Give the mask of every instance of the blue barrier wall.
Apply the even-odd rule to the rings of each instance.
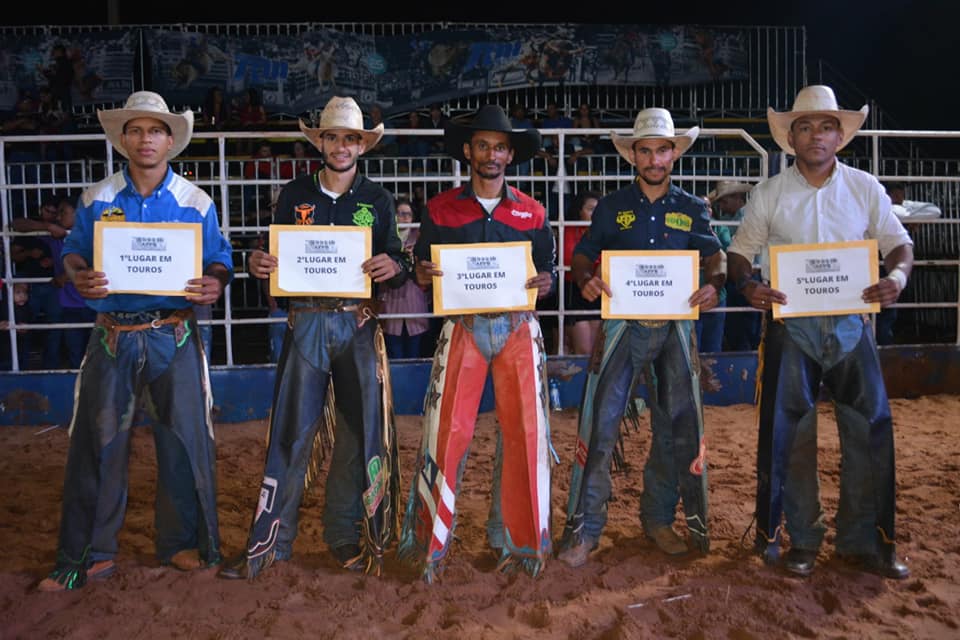
[[[71,417],[76,374],[72,371],[54,372],[28,372],[0,374],[0,425],[67,424]],[[960,394],[960,350],[955,346],[884,347],[880,351],[888,392],[891,397],[907,397],[943,393]],[[213,368],[211,374],[218,422],[239,422],[266,418],[269,414],[274,378],[274,365]],[[757,357],[755,351],[702,355],[702,385],[706,405],[753,404]],[[395,362],[391,364],[395,411],[398,415],[419,415],[430,374],[430,362],[425,360]],[[579,407],[586,373],[587,360],[583,357],[557,357],[548,359],[548,375],[558,380],[562,407]],[[491,384],[487,379],[479,411],[486,412],[494,409],[494,396]],[[142,409],[136,420],[138,424],[146,420]],[[637,395],[645,396],[645,389],[640,388]]]

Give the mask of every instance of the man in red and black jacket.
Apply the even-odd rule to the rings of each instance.
[[[496,457],[490,521],[487,526],[489,542],[500,556],[499,568],[504,571],[521,568],[536,577],[551,551],[550,516],[550,448],[545,386],[545,352],[539,323],[534,311],[448,315],[441,329],[425,403],[423,439],[401,534],[399,554],[421,566],[425,580],[432,581],[452,537],[456,492],[473,432],[487,373],[491,371],[502,438]],[[427,288],[441,272],[430,260],[430,245],[529,241],[537,274],[525,282],[528,289],[537,289],[540,299],[550,294],[556,285],[555,242],[543,205],[505,183],[505,170],[510,164],[527,162],[541,147],[537,129],[513,130],[504,110],[496,105],[483,106],[469,125],[447,124],[444,138],[448,154],[472,167],[469,184],[444,192],[429,200],[414,250],[417,282]]]

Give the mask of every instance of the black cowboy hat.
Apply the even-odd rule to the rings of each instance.
[[[448,123],[444,128],[444,135],[445,147],[448,154],[463,163],[468,163],[463,152],[463,145],[470,142],[474,131],[488,131],[501,132],[509,134],[510,145],[514,151],[513,164],[521,163],[532,158],[541,147],[541,135],[537,129],[513,129],[509,119],[503,108],[497,105],[486,105],[479,110],[469,124]]]

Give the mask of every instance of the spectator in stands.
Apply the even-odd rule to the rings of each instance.
[[[589,315],[565,315],[565,323],[571,354],[592,354],[594,345],[600,329],[600,297],[591,302],[584,299],[579,287],[574,282],[569,267],[572,261],[574,249],[589,229],[589,224],[585,226],[565,226],[563,238],[563,261],[567,269],[565,273],[565,306],[567,311],[586,311],[591,310],[597,313]],[[602,195],[599,191],[584,190],[578,193],[574,199],[568,213],[565,217],[566,222],[575,221],[590,222],[595,208]],[[595,272],[600,263],[598,258],[594,265]]]
[[[398,318],[381,320],[389,359],[404,358],[418,358],[421,354],[421,340],[429,328],[429,318]],[[385,288],[381,290],[382,311],[389,314],[412,313],[428,313],[428,303],[425,291],[412,278],[407,280],[398,288]],[[396,205],[396,216],[398,225],[413,223],[414,218],[413,204],[405,198],[398,198]],[[418,229],[400,227],[399,232],[403,245],[403,250],[409,255],[412,264],[412,251],[418,237]]]
[[[726,312],[717,311],[701,313],[699,319],[694,322],[697,339],[698,351],[705,353],[717,353],[723,351],[723,341]],[[710,225],[720,241],[721,247],[725,252],[731,241],[730,231],[728,227],[720,225]],[[722,309],[726,304],[726,291],[725,287],[718,290],[718,301],[715,309]],[[714,218],[710,197],[703,197],[704,201],[711,219]],[[701,268],[700,275],[700,286],[707,284],[708,278]]]
[[[231,121],[231,112],[222,87],[218,86],[213,86],[208,91],[205,98],[200,116],[200,123],[205,129],[220,131],[225,130]]]
[[[67,54],[66,45],[58,43],[51,48],[51,64],[46,67],[38,65],[38,68],[46,79],[52,92],[53,100],[60,111],[67,113],[71,111],[73,104],[72,95],[75,73],[74,66]]]
[[[292,147],[292,156],[288,158],[281,158],[278,162],[279,177],[285,180],[289,180],[297,176],[307,174],[312,174],[321,169],[323,165],[322,160],[318,156],[313,153],[312,148],[303,141],[298,139],[293,142]]]
[[[242,94],[240,103],[235,110],[234,118],[240,128],[244,130],[263,130],[267,122],[267,115],[259,92],[251,86]],[[249,139],[240,139],[237,144],[237,150],[239,154],[250,153],[251,149]]]
[[[567,171],[569,175],[576,175],[581,171],[587,171],[589,164],[581,159],[597,152],[598,142],[596,134],[584,134],[571,137],[569,141],[573,150],[567,157]],[[573,119],[573,128],[595,129],[600,127],[599,120],[588,103],[581,103]]]
[[[34,133],[38,127],[38,100],[30,90],[20,88],[13,115],[3,123],[2,129],[3,133],[8,135],[27,134]]]
[[[393,134],[384,134],[380,140],[374,148],[368,151],[366,155],[396,156],[399,152],[399,147],[397,136]],[[364,119],[364,126],[368,129],[372,129],[382,124],[386,128],[390,128],[393,126],[384,120],[382,108],[379,104],[374,103],[370,106],[368,115]]]
[[[38,132],[43,134],[56,135],[70,133],[72,121],[70,114],[62,108],[61,104],[55,97],[50,87],[43,86],[39,90],[38,110],[37,114]],[[70,143],[62,141],[54,142],[41,141],[40,147],[41,158],[45,160],[70,159],[72,156]]]
[[[723,336],[724,349],[728,351],[751,351],[756,349],[759,344],[762,318],[760,314],[747,312],[724,313]],[[739,221],[742,217],[747,195],[752,188],[752,184],[738,181],[720,181],[707,197],[711,204],[712,215],[719,221]],[[727,281],[724,290],[727,307],[749,307],[749,303],[733,283]],[[714,225],[714,229],[726,251],[736,231],[735,227],[724,225]],[[760,275],[758,266],[752,277],[759,280]]]
[[[941,210],[936,204],[906,199],[907,191],[906,182],[886,182],[885,188],[892,201],[894,214],[905,224],[919,220],[928,220],[940,218],[942,214]]]
[[[399,135],[399,151],[401,156],[409,156],[415,158],[427,156],[430,152],[431,146],[431,139],[421,135],[411,134]],[[401,128],[410,129],[426,129],[430,128],[427,122],[418,111],[413,110],[408,113],[406,125]]]
[[[275,160],[270,140],[262,139],[256,143],[251,160],[244,163],[244,179],[249,180],[269,180],[273,178]],[[269,207],[270,203],[271,185],[243,185],[243,198],[246,211],[255,212]]]
[[[437,103],[432,103],[429,109],[429,117],[428,128],[443,130],[450,119],[443,113],[441,105]],[[435,155],[445,153],[445,148],[442,136],[435,136],[431,138],[430,153]]]
[[[8,317],[8,306],[6,298],[7,287],[0,281],[0,333],[0,370],[12,370],[12,359],[10,349],[10,340],[6,332],[10,327]],[[32,323],[32,317],[29,304],[29,293],[30,285],[26,283],[14,283],[13,288],[14,318],[17,325]],[[29,354],[29,335],[27,329],[18,329],[16,338],[18,365],[19,370],[25,370]]]
[[[33,218],[17,218],[10,223],[13,230],[19,232],[44,232],[49,235],[16,236],[11,243],[11,259],[15,265],[14,272],[17,277],[46,278],[46,282],[31,283],[30,300],[31,317],[38,323],[59,323],[62,319],[62,310],[59,299],[58,288],[54,283],[54,263],[60,257],[67,230],[59,224],[57,199],[45,196],[39,210],[39,215]],[[60,367],[60,349],[62,337],[62,329],[37,330],[33,342],[41,347],[40,369],[56,369]]]
[[[87,305],[66,273],[62,261],[62,245],[59,256],[54,261],[54,274],[53,283],[58,289],[58,299],[61,309],[61,322],[68,323],[94,323],[97,313]],[[82,361],[92,328],[73,328],[62,330],[63,344],[66,348],[68,366],[72,369],[78,369]],[[73,228],[75,216],[75,200],[66,195],[57,199],[58,225],[67,231]]]
[[[528,117],[525,106],[521,103],[516,103],[511,107],[510,118],[511,125],[515,129],[531,129],[536,127],[533,121]],[[512,174],[517,175],[530,175],[532,170],[532,158],[522,163],[515,163]]]
[[[542,129],[568,129],[573,128],[574,123],[573,119],[560,113],[558,105],[554,99],[547,103],[544,117],[538,122],[538,127]],[[555,169],[557,161],[556,157],[559,155],[559,137],[555,135],[544,135],[544,147],[538,155],[547,159],[549,166]],[[567,136],[566,141],[567,149],[565,149],[565,154],[572,152],[572,147]]]

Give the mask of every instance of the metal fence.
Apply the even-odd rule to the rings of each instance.
[[[242,133],[197,133],[187,152],[173,162],[173,168],[209,193],[218,206],[221,228],[233,248],[235,279],[213,310],[214,364],[231,366],[266,362],[267,324],[283,320],[269,317],[260,282],[248,277],[245,268],[249,252],[260,246],[271,221],[271,206],[278,191],[296,171],[285,147],[303,136],[293,132],[246,132]],[[958,343],[957,317],[960,274],[960,183],[956,162],[884,158],[846,155],[843,160],[873,173],[883,180],[900,180],[911,184],[911,197],[938,203],[944,215],[939,219],[911,223],[917,259],[913,277],[898,306],[898,341],[912,343]],[[16,282],[45,282],[40,278],[15,278],[10,255],[10,240],[19,234],[10,230],[11,220],[35,214],[42,196],[54,193],[77,197],[82,189],[117,170],[123,157],[115,156],[101,134],[45,137],[45,146],[63,155],[66,144],[73,147],[69,158],[47,159],[25,157],[28,148],[39,149],[41,140],[37,136],[0,137],[0,190],[3,221],[2,238],[5,317],[15,318],[12,294]],[[562,276],[569,266],[563,263],[564,227],[585,224],[563,215],[576,193],[585,189],[606,193],[630,183],[634,170],[615,153],[607,150],[573,160],[562,152],[569,136],[595,135],[600,140],[609,139],[610,129],[545,129],[541,133],[558,139],[556,162],[538,156],[526,166],[511,169],[510,183],[544,202],[557,233],[559,268]],[[703,128],[696,146],[676,163],[673,181],[693,194],[704,195],[720,180],[762,181],[778,163],[755,138],[742,129]],[[446,155],[416,157],[367,155],[361,158],[361,171],[396,195],[422,201],[468,179],[466,169]],[[235,148],[266,137],[281,151],[268,161],[270,177],[248,178],[243,173],[252,156],[234,154]],[[17,331],[35,332],[89,326],[76,324],[18,324],[11,319],[2,338],[11,344],[11,368],[18,371],[31,365],[18,360],[16,346]],[[860,143],[878,150],[881,141],[889,138],[960,137],[960,132],[862,131]],[[556,309],[541,309],[541,318],[556,318],[556,353],[564,353],[564,317],[588,312],[567,311],[564,289],[559,286]],[[401,130],[406,135],[439,136],[440,130]],[[751,313],[749,308],[729,308],[716,312]]]

